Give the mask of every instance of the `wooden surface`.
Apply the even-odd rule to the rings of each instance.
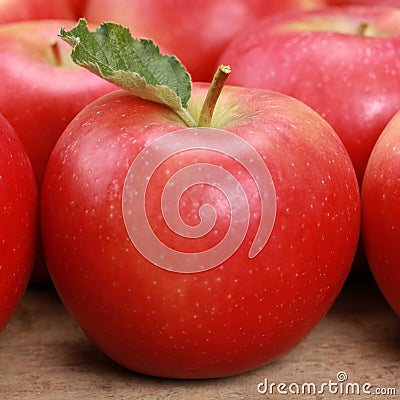
[[[30,287],[14,317],[0,336],[0,399],[64,399],[139,399],[143,400],[230,399],[321,399],[358,398],[391,399],[400,398],[400,320],[387,305],[370,278],[353,277],[349,280],[332,309],[306,340],[290,353],[276,362],[245,374],[229,378],[198,381],[163,380],[139,375],[122,368],[107,358],[89,342],[65,310],[53,289]],[[340,370],[348,374],[347,383],[355,383],[361,388],[364,383],[370,383],[372,393],[378,389],[394,388],[397,395],[340,395],[340,386],[336,387],[339,393],[330,393],[326,386],[323,394],[303,395],[287,395],[274,391],[273,395],[260,394],[256,386],[267,378],[269,382],[301,385],[305,383],[314,383],[317,387],[330,380],[337,383],[337,374]]]

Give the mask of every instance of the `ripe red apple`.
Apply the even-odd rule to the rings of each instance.
[[[194,81],[210,81],[215,70],[215,64],[219,55],[230,40],[244,28],[251,25],[263,16],[291,9],[317,8],[324,5],[326,0],[286,0],[276,1],[254,0],[205,0],[200,3],[196,0],[181,1],[177,0],[88,0],[85,16],[90,22],[99,23],[106,21],[113,21],[129,27],[134,35],[138,37],[149,37],[176,55],[185,65],[191,74]]]
[[[24,148],[14,130],[4,117],[0,115],[0,332],[4,329],[17,307],[26,288],[31,274],[36,246],[36,237],[38,218],[38,194],[35,179],[31,165]]]
[[[357,5],[378,6],[390,6],[399,7],[400,5],[400,1],[398,0],[327,0],[328,4],[334,6],[340,6]]]
[[[400,113],[397,113],[386,127],[376,143],[366,168],[362,189],[363,227],[363,237],[364,245],[371,270],[376,281],[382,292],[395,311],[400,315],[400,209],[399,205],[400,183]]]
[[[75,22],[55,20],[51,21],[32,21],[0,25],[0,74],[1,78],[0,103],[0,111],[12,125],[25,147],[32,164],[40,191],[41,185],[48,158],[59,136],[76,114],[86,105],[99,96],[115,89],[113,85],[77,66],[70,59],[70,49],[64,42],[57,38],[61,26],[71,26]],[[41,260],[33,273],[37,280],[45,279],[45,268]]]
[[[58,292],[67,308],[91,340],[112,359],[133,370],[152,375],[180,378],[199,378],[225,376],[240,373],[274,360],[294,347],[314,328],[335,300],[349,272],[359,235],[358,185],[351,162],[340,140],[325,121],[300,102],[280,94],[243,88],[225,87],[213,119],[214,130],[187,128],[175,113],[165,107],[136,97],[126,92],[115,92],[99,99],[84,109],[63,133],[50,159],[42,191],[42,226],[48,267]],[[180,236],[175,227],[179,217],[170,217],[169,226],[162,218],[175,210],[179,213],[188,232],[207,221],[208,231],[202,238]],[[222,248],[197,263],[198,254],[217,247],[229,235],[228,241],[240,242],[236,251],[224,261]],[[249,259],[250,246],[260,225],[271,234],[258,256]],[[205,85],[194,85],[190,108],[196,116],[206,93]],[[257,185],[266,185],[268,198],[263,212]],[[245,194],[248,206],[236,214],[231,210],[240,205],[241,191]],[[211,217],[203,208],[214,207],[216,215],[215,226]],[[274,206],[276,210],[275,221],[270,215],[266,224],[259,222],[262,215],[274,214]],[[260,160],[270,173],[271,179],[257,164]],[[249,172],[243,166],[248,159],[254,170]],[[233,186],[228,190],[222,185],[230,179]],[[214,182],[206,173],[213,166]],[[143,217],[147,219],[156,236],[151,234]],[[146,193],[141,190],[151,177]],[[246,147],[255,150],[251,158]],[[164,250],[161,241],[172,248]],[[229,226],[242,222],[241,228]],[[202,141],[195,146],[196,137]],[[224,174],[220,178],[214,170]],[[164,162],[157,167],[160,157]]]
[[[348,274],[357,245],[360,226],[359,191],[355,172],[345,147],[328,123],[308,106],[288,96],[264,90],[226,86],[221,92],[220,73],[226,79],[230,68],[220,66],[210,90],[202,83],[191,85],[189,76],[176,59],[160,56],[148,41],[135,42],[122,27],[107,23],[90,36],[83,20],[72,32],[61,31],[61,37],[74,47],[73,60],[145,98],[141,98],[127,91],[117,91],[101,97],[83,109],[62,134],[49,160],[42,191],[41,216],[46,255],[53,282],[64,304],[91,340],[112,359],[133,370],[152,375],[179,378],[200,378],[226,376],[246,371],[276,359],[297,345],[323,317],[337,296]],[[132,70],[143,51],[147,64],[139,63],[139,70]],[[101,54],[89,49],[99,44],[103,44]],[[163,82],[149,83],[155,74]],[[122,50],[135,47],[135,56]],[[121,65],[130,66],[122,74]]]
[[[73,11],[74,13],[75,19],[77,19],[83,17],[84,17],[85,12],[87,5],[87,0],[69,0],[70,3]]]
[[[48,19],[74,19],[79,15],[76,15],[77,10],[75,5],[72,4],[75,0],[15,0],[6,0],[4,1],[0,1],[0,24],[25,20]]]
[[[366,7],[334,7],[308,12],[295,12],[264,19],[234,39],[218,61],[232,65],[232,72],[229,83],[238,85],[265,88],[281,91],[303,101],[317,111],[331,124],[344,143],[354,164],[359,181],[361,183],[366,164],[373,146],[384,127],[400,107],[400,10],[392,8]]]

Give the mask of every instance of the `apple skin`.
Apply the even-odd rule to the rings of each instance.
[[[49,155],[60,134],[77,113],[86,105],[98,97],[116,88],[111,84],[82,68],[75,65],[70,59],[71,47],[57,38],[61,26],[74,27],[75,21],[62,21],[34,21],[14,23],[0,26],[0,73],[2,77],[2,89],[0,93],[0,111],[13,126],[23,143],[31,160],[40,188]],[[52,54],[51,44],[52,40],[57,40],[62,59],[62,65],[56,65]]]
[[[74,19],[76,19],[76,20],[82,17],[84,17],[84,15],[87,5],[87,0],[69,0],[70,4],[71,4],[72,10],[74,14]]]
[[[2,0],[0,3],[0,24],[27,20],[50,19],[74,19],[78,16],[76,14],[78,10],[75,5],[71,4],[76,0],[71,1],[61,0]]]
[[[384,296],[395,311],[400,317],[400,209],[399,205],[400,183],[400,116],[398,112],[385,128],[378,140],[372,152],[365,172],[362,189],[362,227],[364,245],[371,271]]]
[[[193,81],[211,81],[215,68],[216,60],[228,42],[245,27],[251,25],[263,16],[292,9],[316,8],[325,5],[325,0],[286,0],[276,1],[254,0],[205,0],[200,3],[196,0],[181,1],[177,0],[88,0],[85,16],[89,22],[98,23],[111,20],[129,27],[133,35],[148,37],[169,50],[178,57],[187,68],[192,77]]]
[[[13,129],[6,119],[0,113],[0,261],[1,265],[0,272],[0,333],[9,321],[18,305],[26,289],[31,275],[36,247],[36,237],[38,221],[38,194],[34,174],[29,159],[21,142]]]
[[[341,138],[347,149],[353,162],[360,185],[370,153],[380,133],[400,107],[400,10],[394,8],[364,7],[333,7],[307,12],[294,12],[265,19],[254,25],[234,39],[220,58],[218,63],[226,63],[232,66],[232,72],[228,84],[276,90],[288,94],[304,102],[315,110],[327,120]],[[365,36],[356,33],[359,26],[366,21],[369,25]]]
[[[276,195],[276,216],[271,235],[263,249],[254,259],[249,259],[248,250],[260,218],[260,202],[254,181],[232,158],[204,149],[181,152],[165,161],[149,181],[147,217],[152,227],[167,242],[190,253],[203,246],[211,247],[225,236],[230,218],[230,207],[224,196],[208,185],[200,185],[182,195],[178,210],[187,224],[199,224],[199,206],[212,203],[218,214],[215,229],[200,242],[172,236],[161,219],[160,200],[165,181],[177,171],[198,163],[214,163],[233,173],[246,192],[251,216],[247,233],[238,251],[221,265],[198,273],[179,273],[161,268],[144,258],[130,240],[123,218],[122,194],[130,167],[139,154],[157,139],[186,128],[181,120],[167,107],[118,91],[104,96],[82,110],[61,136],[49,160],[42,191],[41,218],[48,269],[63,303],[90,339],[112,359],[130,369],[150,375],[178,378],[206,378],[233,375],[260,366],[281,356],[292,349],[314,328],[335,300],[348,274],[358,242],[360,223],[359,189],[352,163],[342,143],[333,130],[317,113],[299,101],[282,94],[259,90],[225,86],[213,116],[212,128],[222,129],[248,142],[259,154],[267,165],[274,183]],[[196,121],[207,90],[207,85],[194,83],[189,109]]]
[[[2,88],[0,92],[0,111],[11,124],[17,133],[23,144],[31,161],[35,174],[39,190],[40,190],[48,158],[58,138],[68,124],[83,107],[101,95],[116,89],[114,86],[84,69],[75,65],[70,59],[71,48],[57,37],[59,30],[63,26],[70,28],[76,25],[75,21],[54,20],[18,22],[0,25],[0,75],[2,79]],[[38,251],[38,263],[34,270],[33,279],[39,281],[48,279],[44,262],[41,258],[42,251]],[[62,65],[56,65],[51,48],[51,40],[57,40],[62,60]]]
[[[329,0],[327,1],[328,5],[337,6],[359,5],[374,6],[383,6],[400,7],[400,1],[398,0]]]

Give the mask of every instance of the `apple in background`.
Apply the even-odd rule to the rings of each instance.
[[[85,16],[89,22],[100,23],[104,21],[113,21],[129,27],[133,35],[137,37],[148,37],[168,49],[180,59],[188,70],[194,81],[210,81],[213,75],[217,58],[228,42],[244,28],[252,25],[263,16],[291,9],[317,8],[325,5],[325,0],[284,0],[276,1],[254,0],[205,0],[201,2],[197,0],[189,0],[185,1],[175,0],[88,0]]]
[[[229,84],[272,89],[285,93],[303,101],[314,109],[328,121],[343,141],[354,164],[360,186],[370,153],[379,135],[387,123],[400,108],[400,10],[394,8],[353,6],[355,7],[333,7],[307,12],[291,12],[264,19],[257,23],[235,38],[218,61],[232,66],[232,73],[229,79]]]
[[[389,6],[400,7],[400,0],[327,0],[328,5],[337,6],[357,5],[378,6]]]
[[[12,125],[24,145],[33,166],[39,190],[41,185],[47,162],[54,145],[62,132],[75,115],[86,105],[101,95],[115,89],[113,85],[77,66],[70,59],[70,47],[57,37],[61,26],[74,26],[75,21],[39,21],[19,22],[0,25],[0,73],[1,79],[0,102],[0,111]],[[45,270],[43,261],[39,261],[34,271],[33,279],[38,280],[44,279]],[[39,260],[41,252],[37,253]]]
[[[68,0],[71,6],[72,10],[74,14],[74,19],[78,19],[79,18],[84,17],[85,10],[87,5],[87,0]]]
[[[2,0],[0,3],[0,24],[24,20],[45,19],[76,19],[78,10],[76,2],[76,0],[27,0]]]
[[[388,124],[379,138],[372,152],[366,168],[362,189],[362,228],[364,244],[371,271],[383,294],[396,312],[400,317],[400,206],[399,202],[400,190],[400,113],[398,112]]]
[[[26,289],[31,274],[36,247],[38,216],[38,194],[34,174],[29,159],[21,142],[12,127],[4,117],[0,114],[0,267],[0,332],[4,329],[18,305],[20,300]]]

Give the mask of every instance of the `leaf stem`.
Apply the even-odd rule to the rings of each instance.
[[[220,65],[217,70],[214,76],[207,94],[201,111],[198,123],[198,127],[210,127],[215,107],[224,85],[231,71],[230,66]]]
[[[174,109],[175,113],[179,116],[188,127],[197,127],[197,123],[196,122],[191,115],[187,110],[187,109],[182,108],[180,109]]]

